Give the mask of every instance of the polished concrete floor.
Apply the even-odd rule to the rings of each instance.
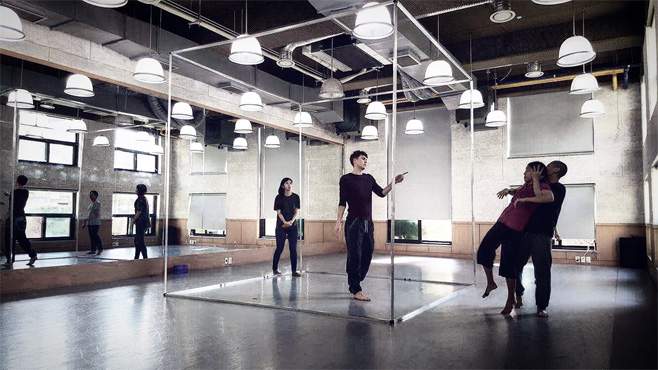
[[[499,288],[486,300],[480,299],[482,275],[478,272],[478,286],[463,288],[463,293],[439,306],[395,327],[379,323],[329,317],[280,310],[162,297],[163,285],[161,279],[140,279],[118,284],[19,296],[4,296],[0,313],[2,340],[0,347],[0,367],[10,369],[179,369],[183,368],[270,369],[288,368],[307,369],[330,368],[657,368],[656,289],[644,271],[592,266],[556,265],[553,269],[553,293],[548,320],[534,317],[532,274],[529,267],[526,276],[526,306],[507,319],[498,313],[505,300],[505,293]],[[268,269],[268,263],[173,276],[167,283],[171,291],[254,277]],[[305,263],[316,270],[341,269],[342,256],[305,257]],[[452,266],[452,276],[459,278],[472,276],[472,263],[465,261],[434,259],[437,266]],[[417,261],[421,266],[416,273],[431,269],[431,263]],[[383,268],[373,264],[373,272]],[[382,304],[374,301],[363,306]]]

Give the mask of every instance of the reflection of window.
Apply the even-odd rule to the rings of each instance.
[[[206,146],[203,153],[190,153],[191,169],[191,174],[222,174],[227,173],[227,148],[219,148],[212,146]]]
[[[395,225],[395,238],[396,242],[407,243],[429,243],[446,244],[451,242],[452,238],[452,225],[451,220],[396,220]],[[388,239],[390,242],[390,220],[388,223]]]
[[[134,226],[132,222],[135,212],[134,203],[137,198],[137,194],[123,193],[114,193],[112,199],[112,236],[124,236],[135,235]],[[145,196],[148,202],[149,206],[151,225],[146,232],[146,235],[154,235],[155,231],[157,208],[157,194],[146,194]]]
[[[226,219],[225,215],[226,199],[226,194],[190,194],[190,202],[188,220],[188,229],[191,235],[226,236]]]
[[[27,224],[26,234],[29,239],[72,239],[73,235],[75,200],[75,196],[73,192],[67,191],[45,190],[30,190],[28,200],[25,209]]]
[[[123,129],[115,130],[114,168],[116,169],[141,172],[158,173],[158,156],[150,153],[144,149],[155,143],[156,137],[151,135],[151,142],[141,142],[137,141],[137,135],[138,131]]]
[[[30,126],[19,125],[18,159],[22,161],[37,162],[54,164],[73,165],[77,164],[77,135],[73,133],[61,132],[57,130],[45,128],[37,128]],[[43,138],[30,138],[26,137],[28,129],[33,130],[35,129],[40,131]]]

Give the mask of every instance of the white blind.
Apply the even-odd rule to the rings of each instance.
[[[263,178],[263,202],[261,218],[276,218],[276,214],[273,210],[274,200],[278,192],[278,188],[282,179],[286,177],[293,179],[293,192],[298,194],[301,199],[299,176],[299,145],[297,140],[287,140],[282,132],[273,132],[270,130],[263,130],[262,141],[264,143],[267,136],[271,134],[275,134],[279,136],[281,144],[279,148],[263,148],[263,164],[262,168]]]
[[[220,174],[227,173],[227,149],[210,146],[206,146],[203,153],[191,153],[190,157],[191,159],[191,174]]]
[[[428,109],[416,111],[416,117],[424,123],[424,133],[420,135],[408,135],[404,133],[407,120],[413,118],[413,112],[399,113],[397,123],[397,142],[395,155],[396,169],[397,173],[409,172],[404,181],[396,189],[396,219],[405,220],[451,220],[451,144],[450,113],[443,109]],[[379,184],[383,187],[387,184]]]
[[[188,228],[200,230],[225,230],[226,220],[226,194],[190,194],[190,204],[188,220]]]
[[[595,189],[593,184],[586,184],[584,185],[565,185],[566,189],[566,194],[560,215],[558,220],[557,229],[562,239],[580,239],[595,240]]]

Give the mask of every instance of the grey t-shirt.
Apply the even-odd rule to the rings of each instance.
[[[101,210],[101,204],[97,199],[97,201],[90,203],[88,207],[88,214],[87,225],[92,226],[100,226],[101,224],[100,214]]]

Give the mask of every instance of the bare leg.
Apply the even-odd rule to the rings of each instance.
[[[483,266],[483,269],[485,273],[487,280],[487,286],[483,295],[482,294],[482,298],[487,298],[485,297],[489,296],[490,292],[497,288],[497,286],[494,280],[492,268],[488,268]]]
[[[515,297],[516,279],[514,279],[506,278],[506,281],[508,293],[507,300],[506,304],[504,308],[501,312],[501,314],[505,315],[509,315],[514,307],[515,303]]]

